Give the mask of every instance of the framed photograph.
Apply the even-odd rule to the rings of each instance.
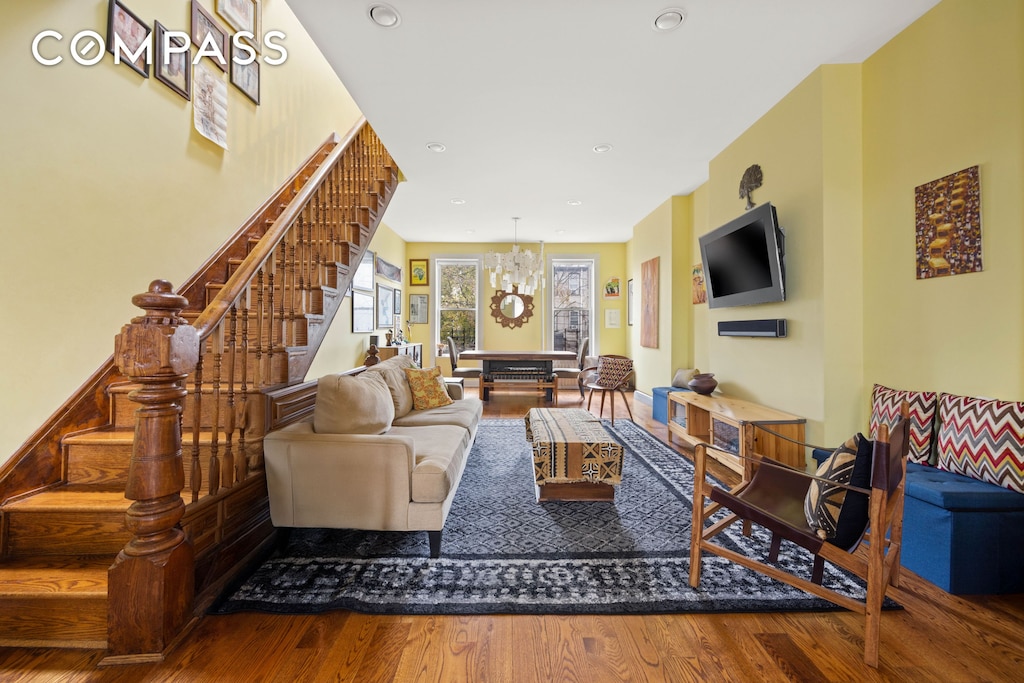
[[[188,101],[191,97],[191,66],[192,56],[191,49],[182,53],[165,54],[165,48],[167,41],[165,36],[167,29],[158,21],[155,21],[155,42],[154,51],[155,59],[154,76]],[[184,40],[173,35],[170,39],[170,43],[178,47],[184,47]]]
[[[352,333],[367,333],[372,332],[376,329],[375,318],[374,298],[372,294],[357,291],[353,291],[352,296]]]
[[[428,321],[428,294],[410,294],[409,317],[410,324],[426,324]]]
[[[409,281],[410,286],[425,286],[429,285],[429,259],[409,259],[409,272],[410,276]]]
[[[400,317],[402,313],[402,290],[399,288],[395,288],[394,292],[395,296],[394,303],[394,314],[396,317]]]
[[[232,83],[257,105],[260,105],[260,66],[259,61],[255,60],[248,64],[240,64],[232,59],[231,64],[230,79]]]
[[[357,268],[352,280],[352,287],[357,290],[367,291],[372,293],[374,290],[374,253],[368,250],[363,255],[361,262]]]
[[[377,286],[377,328],[388,328],[393,324],[394,310],[394,290],[390,287],[379,284]]]
[[[634,281],[632,278],[627,280],[627,326],[633,326],[634,322],[634,292],[633,285]]]
[[[149,38],[151,30],[139,17],[129,10],[118,0],[110,0],[109,4],[106,43],[107,51],[115,55],[115,37],[119,38],[125,49],[134,54]],[[149,64],[146,60],[149,51],[141,51],[138,58],[133,61],[121,50],[120,60],[132,68],[144,77],[149,78]]]
[[[258,5],[256,0],[216,0],[216,11],[220,16],[234,32],[248,31],[256,35]]]
[[[206,9],[196,0],[192,0],[191,25],[191,40],[200,49],[209,38],[223,57],[223,61],[211,58],[221,71],[226,71],[226,62],[229,58],[229,42],[228,33]]]
[[[379,257],[377,257],[376,264],[376,273],[392,281],[399,283],[402,281],[402,273],[401,268],[390,263]]]

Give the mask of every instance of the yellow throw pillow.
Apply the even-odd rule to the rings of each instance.
[[[424,410],[448,405],[454,402],[447,392],[441,372],[437,366],[429,369],[404,368],[413,396],[413,409],[418,410]]]

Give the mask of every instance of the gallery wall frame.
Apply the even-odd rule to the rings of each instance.
[[[227,59],[229,54],[229,41],[227,32],[216,18],[196,0],[192,0],[191,9],[191,40],[196,47],[201,48],[208,35],[213,35],[213,39],[221,55]],[[226,64],[218,60],[209,58],[221,71],[226,71]]]
[[[402,269],[378,256],[376,260],[376,273],[381,276],[396,283],[402,283]]]
[[[115,36],[117,36],[130,52],[135,53],[141,45],[150,38],[151,28],[119,0],[110,0],[108,7],[108,18],[106,42],[106,50],[115,55]],[[149,78],[149,63],[146,59],[150,52],[144,50],[136,60],[121,59],[121,62],[127,65],[145,78]]]
[[[158,21],[154,23],[154,58],[155,62],[153,72],[156,78],[187,100],[191,100],[192,49],[190,48],[185,52],[178,52],[169,55],[165,54],[165,46],[168,42],[165,36],[168,29]],[[180,48],[184,46],[184,41],[176,36],[171,36],[170,43]]]
[[[374,252],[367,250],[363,255],[361,260],[353,276],[351,286],[356,290],[368,291],[372,293],[374,290]]]
[[[260,65],[258,61],[254,60],[248,64],[240,63],[234,59],[234,54],[238,51],[233,45],[230,78],[232,84],[248,97],[251,101],[258,105],[260,104]]]
[[[393,325],[394,309],[394,289],[385,285],[377,283],[377,328],[388,328]]]
[[[429,319],[428,300],[428,294],[411,294],[409,306],[409,322],[412,324],[427,324]]]
[[[375,319],[375,314],[374,297],[372,294],[356,290],[352,291],[352,333],[368,333],[376,330]]]
[[[627,280],[627,326],[634,326],[634,280],[631,278]]]
[[[409,286],[429,286],[429,259],[409,259]]]

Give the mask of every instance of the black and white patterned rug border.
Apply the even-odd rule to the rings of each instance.
[[[213,614],[246,611],[301,614],[341,609],[380,614],[606,614],[795,611],[828,611],[839,607],[716,556],[703,557],[701,585],[696,589],[689,587],[689,535],[693,463],[632,422],[603,423],[625,449],[623,482],[614,504],[569,502],[538,504],[532,498],[532,483],[514,473],[532,471],[532,462],[506,463],[502,458],[530,459],[521,419],[484,419],[449,517],[440,559],[427,558],[425,533],[367,532],[344,530],[295,530],[285,557],[272,557],[210,609]],[[751,538],[730,529],[718,539],[741,552],[765,557],[769,534],[756,528]],[[862,600],[864,592],[862,582],[827,564],[824,584]],[[778,564],[810,575],[809,555],[785,542]],[[510,519],[498,516],[490,527],[481,517],[503,500],[500,496],[509,496]],[[498,489],[478,501],[466,485]],[[516,479],[515,494],[505,491],[506,485],[489,479]],[[510,444],[508,449],[494,448],[498,441]],[[506,548],[534,543],[535,548]]]

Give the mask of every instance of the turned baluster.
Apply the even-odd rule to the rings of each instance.
[[[201,353],[198,358],[196,368],[194,372],[194,379],[192,397],[192,433],[190,479],[191,502],[196,502],[200,496],[203,477],[202,478],[200,443],[201,426],[202,418],[203,356]]]
[[[249,365],[248,361],[249,353],[249,321],[251,309],[251,296],[252,290],[250,286],[243,295],[242,327],[241,338],[241,381],[240,388],[241,402],[238,412],[237,427],[239,431],[238,447],[239,455],[236,461],[236,469],[235,480],[241,482],[246,478],[247,472],[246,429],[248,425],[248,379]],[[258,276],[258,280],[262,280],[262,269]],[[262,291],[258,288],[258,296],[262,296]]]
[[[219,432],[219,420],[221,397],[221,385],[224,339],[224,323],[220,322],[210,337],[213,354],[213,361],[210,404],[211,402],[211,416],[210,453],[208,471],[209,486],[208,490],[210,494],[216,494],[220,488]]]
[[[131,537],[108,571],[108,663],[158,661],[191,619],[194,594],[194,555],[191,543],[179,525],[186,507],[180,495],[185,483],[181,449],[181,417],[187,374],[195,368],[199,357],[199,333],[179,315],[188,303],[184,297],[174,294],[170,282],[156,279],[145,293],[134,296],[132,302],[146,312],[125,325],[115,339],[115,359],[120,371],[140,385],[128,397],[142,406],[136,413],[136,425],[125,496],[133,501],[126,514],[126,525]]]
[[[228,489],[233,485],[235,468],[233,441],[235,425],[236,395],[235,368],[238,361],[237,354],[237,340],[238,314],[237,304],[232,306],[227,330],[226,342],[227,352],[227,391],[226,414],[224,418],[224,438],[225,442],[223,467],[224,471],[224,479],[223,486]],[[215,433],[219,428],[219,424],[213,424]]]

